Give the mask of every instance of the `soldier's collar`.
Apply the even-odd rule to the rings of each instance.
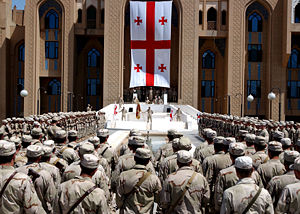
[[[179,170],[193,170],[191,166],[184,166],[178,169]]]
[[[142,169],[147,170],[146,167],[147,166],[136,164],[134,167],[134,169]]]
[[[16,169],[12,166],[4,165],[0,165],[0,168],[3,169]]]
[[[247,178],[243,178],[238,181],[237,184],[255,184],[255,180],[254,182],[253,178],[249,177],[245,177]]]

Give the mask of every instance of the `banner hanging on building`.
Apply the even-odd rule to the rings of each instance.
[[[172,6],[172,1],[153,2],[153,1],[144,2],[134,1],[130,1],[131,37],[131,73],[130,88],[142,86],[156,86],[170,88],[170,62],[171,40],[171,28]]]

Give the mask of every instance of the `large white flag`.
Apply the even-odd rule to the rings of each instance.
[[[171,38],[171,28],[172,6],[172,1],[155,2],[151,1],[146,2],[132,1],[131,0],[130,5],[131,33],[131,74],[130,87],[149,86],[170,87],[170,60]]]

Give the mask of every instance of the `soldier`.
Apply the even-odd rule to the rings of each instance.
[[[245,151],[245,155],[247,156],[251,156],[256,152],[255,149],[254,144],[256,136],[257,135],[252,134],[248,134],[250,133],[246,134],[245,139],[247,147]]]
[[[152,118],[153,110],[152,112],[151,107],[148,107],[147,112],[146,110],[147,116],[147,123],[150,123],[148,122],[152,123]]]
[[[5,132],[4,128],[0,127],[0,140],[3,140]]]
[[[204,132],[204,139],[206,140],[204,143],[204,145],[206,144],[205,142],[207,142],[207,144],[206,146],[201,146],[197,147],[194,153],[194,158],[202,163],[203,163],[204,159],[207,157],[211,156],[215,154],[214,145],[214,140],[217,136],[217,132],[210,129],[208,129],[208,130]]]
[[[24,135],[22,136],[21,149],[17,152],[15,161],[15,165],[17,168],[23,166],[27,163],[28,159],[27,161],[26,153],[27,147],[31,145],[32,139],[33,138],[29,135]]]
[[[42,139],[43,135],[42,130],[41,128],[33,128],[31,131],[32,140],[31,144],[34,145],[40,145],[41,147],[42,143]]]
[[[202,143],[196,147],[194,154],[194,158],[198,157],[198,155],[197,155],[199,151],[200,150],[207,147],[208,145],[207,139],[207,135],[210,131],[214,131],[213,130],[209,128],[205,128],[199,132],[199,135],[203,137],[204,140],[203,143]],[[211,140],[212,142],[212,139]]]
[[[50,146],[44,145],[43,147],[43,151],[44,151],[43,155],[41,159],[40,164],[42,168],[50,173],[52,177],[56,188],[60,185],[61,181],[61,177],[59,168],[49,163],[50,159],[52,155],[53,148]]]
[[[279,158],[282,164],[284,163],[284,152],[287,151],[293,150],[292,149],[292,143],[290,138],[284,138],[279,142],[281,142],[283,151],[279,156]]]
[[[293,169],[291,169],[294,162],[300,155],[297,151],[285,151],[284,154],[284,164],[286,171],[285,175],[277,176],[273,177],[269,183],[268,184],[267,189],[269,192],[273,200],[274,207],[276,207],[280,196],[284,187],[290,184],[296,183],[300,181],[296,179]]]
[[[52,140],[46,140],[48,141],[44,141],[44,146],[46,146],[51,147],[52,151],[52,153],[48,162],[49,163],[55,166],[60,170],[60,174],[62,175],[62,174],[66,168],[67,168],[68,164],[64,159],[60,158],[59,158],[55,155],[56,149],[54,143],[54,141]]]
[[[93,175],[98,172],[99,160],[97,157],[91,154],[85,154],[80,164],[81,171],[80,175],[68,181],[61,184],[58,193],[58,203],[54,212],[59,214],[72,213],[87,213],[108,214],[109,212],[107,205],[107,202],[104,191],[102,189],[98,188],[92,180]]]
[[[273,141],[277,141],[280,142],[281,140],[281,139],[285,138],[284,133],[280,131],[277,131],[273,132]]]
[[[147,96],[146,99],[145,103],[147,104],[151,104],[151,102]]]
[[[207,205],[209,201],[210,195],[209,186],[205,178],[201,174],[194,171],[191,166],[192,162],[192,156],[190,152],[183,150],[177,153],[177,163],[179,169],[175,172],[169,175],[163,184],[163,189],[161,194],[160,203],[163,212],[168,214],[173,213],[205,213],[204,209]]]
[[[76,149],[78,142],[77,143],[78,136],[78,132],[75,130],[69,130],[68,133],[68,147],[70,147],[74,149]]]
[[[158,104],[164,104],[163,98],[162,100],[160,96],[158,96]]]
[[[119,105],[119,109],[122,109],[120,108],[124,105],[124,101],[122,97],[123,96],[119,96],[118,103]]]
[[[134,157],[136,164],[131,170],[122,172],[118,183],[117,194],[117,204],[120,209],[120,213],[152,213],[154,202],[159,203],[159,194],[162,188],[158,177],[150,172],[148,172],[146,167],[149,162],[151,158],[150,150],[141,148],[136,150]]]
[[[112,187],[113,189],[116,188],[117,182],[117,180],[120,174],[124,171],[126,171],[133,168],[135,164],[134,157],[134,155],[137,149],[140,148],[144,148],[145,146],[145,138],[140,136],[131,136],[133,137],[129,137],[128,144],[129,150],[130,148],[130,153],[127,153],[127,154],[120,157],[117,164],[115,169],[113,173],[112,174]],[[147,170],[153,172],[151,173],[155,174],[155,170],[151,161],[146,166]]]
[[[100,147],[100,139],[98,137],[94,136],[95,137],[90,137],[88,140],[89,143],[93,144],[94,148],[94,152],[93,154],[98,157],[100,161],[100,165],[105,169],[105,172],[108,178],[112,177],[111,176],[111,168],[107,160],[103,157],[98,155],[98,150]]]
[[[60,119],[59,117],[53,117],[51,123],[51,124],[47,129],[48,139],[50,140],[54,138],[54,133],[57,131],[61,129],[61,128],[57,126],[58,123]]]
[[[296,123],[296,128],[297,128],[295,136],[295,140],[294,145],[300,137],[300,123]]]
[[[219,214],[222,203],[223,194],[225,190],[233,186],[238,182],[239,178],[237,177],[236,170],[234,166],[235,160],[237,158],[245,155],[245,145],[242,143],[232,143],[229,145],[229,149],[230,157],[233,163],[233,165],[225,169],[221,170],[216,181],[215,190],[214,200],[215,202],[215,212]],[[259,174],[255,171],[254,171],[251,176],[257,185],[263,187],[263,185]]]
[[[221,170],[226,168],[232,165],[232,161],[228,152],[228,148],[230,143],[234,143],[235,142],[235,138],[218,138],[218,140],[214,140],[214,148],[216,153],[212,156],[206,158],[203,163],[203,171],[206,178],[210,186],[211,190],[211,195],[213,196],[215,182],[218,175]]]
[[[176,119],[177,117],[177,121],[181,121],[182,112],[180,108],[179,107],[174,115],[175,116],[177,116]]]
[[[295,137],[296,139],[296,131],[294,127],[294,121],[290,121],[289,126],[289,131],[288,129],[289,137],[294,144],[296,141]]]
[[[300,153],[300,140],[299,138],[294,146],[294,149]]]
[[[276,213],[280,214],[287,213],[299,213],[300,205],[299,195],[300,183],[298,182],[296,183],[287,185],[283,190],[278,202],[278,204],[276,208]],[[294,163],[293,168],[294,169],[294,173],[297,179],[300,179],[300,158],[297,158]]]
[[[35,145],[31,145],[27,147],[26,155],[28,159],[28,160],[27,164],[17,169],[17,171],[31,176],[38,196],[41,202],[44,209],[47,213],[52,213],[55,200],[57,192],[56,189],[53,179],[51,175],[48,171],[44,170],[43,166],[40,163],[43,153],[43,149],[41,146]]]
[[[91,106],[92,105],[88,104],[86,111],[89,112],[92,110]]]
[[[259,127],[261,131],[259,131],[261,132],[257,135],[265,137],[266,141],[269,142],[269,134],[266,128],[267,124],[265,122],[261,122]]]
[[[253,165],[256,170],[262,163],[266,163],[269,159],[268,155],[265,153],[266,145],[266,139],[264,137],[260,136],[256,136],[254,143],[254,147],[256,152],[251,156],[251,157],[253,161]]]
[[[127,111],[125,107],[124,105],[120,112],[122,113],[121,119],[122,121],[126,121],[126,115]]]
[[[188,151],[192,148],[190,139],[186,137],[181,137],[179,140],[179,141],[174,140],[172,143],[173,151],[174,151],[174,155],[170,156],[165,159],[163,163],[161,163],[159,172],[159,176],[162,182],[166,179],[168,175],[178,170],[177,159],[177,155],[178,151],[183,150]],[[195,172],[203,174],[202,170],[201,163],[195,159],[193,157],[191,166]]]
[[[119,151],[119,155],[120,157],[126,154],[131,153],[130,149],[128,147],[128,142],[123,144],[122,145]],[[142,136],[141,132],[140,131],[136,129],[131,129],[133,130],[130,130],[129,134],[129,138],[133,136]],[[117,159],[117,154],[115,154],[116,160],[115,159],[116,163],[118,162]]]
[[[248,133],[248,131],[244,130],[239,130],[238,133],[238,142],[242,142],[245,143],[245,138]]]
[[[94,154],[95,156],[95,152],[93,144],[92,144],[88,142],[82,144],[79,148],[79,153],[80,161],[77,161],[73,163],[69,166],[67,167],[63,175],[63,180],[66,181],[70,180],[80,175],[82,170],[81,165],[80,165],[83,160],[85,154]],[[105,172],[99,161],[98,170],[92,177],[92,181],[100,188],[104,190],[107,197],[108,199],[109,197],[109,180],[105,173]]]
[[[236,172],[239,179],[240,179],[236,185],[231,187],[224,192],[223,197],[221,209],[221,214],[240,213],[259,213],[272,214],[274,213],[272,201],[271,197],[267,190],[256,185],[254,180],[251,177],[253,171],[252,160],[250,157],[245,156],[236,158],[235,163]]]
[[[0,199],[1,197],[0,209],[0,213],[14,213],[37,214],[46,214],[43,208],[35,190],[32,182],[30,178],[25,174],[16,171],[13,166],[16,153],[15,144],[2,140],[0,142],[0,170],[1,188],[1,192]]]
[[[269,161],[260,165],[257,170],[261,177],[264,185],[266,187],[269,182],[274,176],[281,175],[285,173],[285,169],[284,165],[280,162],[279,158],[279,154],[283,151],[281,143],[275,141],[271,141],[268,146],[268,155],[270,159]]]
[[[108,141],[109,135],[109,130],[105,129],[101,129],[97,131],[97,136],[100,140],[100,145],[97,151],[98,155],[105,158],[108,162],[110,166],[114,169],[114,152],[110,145],[109,145],[107,141]]]
[[[165,158],[166,158],[174,154],[174,152],[172,146],[172,142],[174,139],[182,137],[182,134],[180,133],[175,132],[177,131],[170,129],[172,130],[168,130],[167,134],[168,140],[168,142],[162,146],[160,147],[155,156],[156,161],[159,162],[163,162]]]
[[[66,131],[62,130],[57,130],[54,134],[54,139],[56,146],[56,153],[57,157],[64,159],[69,164],[70,164],[78,160],[80,159],[74,149],[71,148],[66,145],[67,139],[67,135]]]

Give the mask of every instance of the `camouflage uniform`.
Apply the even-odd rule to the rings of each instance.
[[[212,191],[214,190],[214,186],[218,175],[221,170],[226,168],[232,165],[232,161],[230,158],[229,153],[219,152],[219,153],[205,159],[203,165],[207,166],[206,169],[207,169],[205,173],[204,171],[205,174],[204,174],[210,186]]]
[[[118,185],[117,192],[117,204],[120,209],[120,213],[151,213],[153,209],[154,201],[158,203],[158,196],[161,190],[161,183],[156,175],[152,174],[139,186],[137,190],[130,194],[130,192],[134,189],[136,185],[143,176],[147,173],[147,168],[143,165],[135,165],[132,169],[121,173],[120,178]]]
[[[294,171],[290,169],[288,169],[288,170],[284,175],[278,176],[273,177],[269,183],[268,184],[267,189],[269,192],[273,200],[274,207],[276,207],[277,204],[282,191],[284,188],[286,186],[290,184],[296,183],[299,181],[298,180],[295,176]],[[295,160],[295,159],[299,157],[299,153],[296,151],[286,151],[282,154],[284,154],[284,159],[286,168],[289,167],[291,167]]]
[[[24,214],[22,213],[29,214],[46,214],[38,197],[31,180],[28,176],[22,173],[17,173],[14,177],[9,183],[5,190],[1,199],[0,213],[7,213]],[[1,185],[1,189],[7,180],[15,170],[12,166],[0,166]]]
[[[206,213],[203,209],[209,201],[210,196],[210,192],[208,183],[204,177],[204,176],[199,173],[198,172],[191,184],[189,189],[185,194],[182,201],[177,204],[172,213]],[[168,210],[170,207],[178,198],[182,193],[182,189],[187,183],[193,175],[194,171],[191,167],[185,166],[180,168],[175,172],[169,175],[165,181],[163,185],[163,189],[161,194],[160,203],[163,210]]]
[[[62,144],[64,145],[57,145],[56,148],[56,156],[63,159],[69,164],[70,164],[74,162],[79,160],[79,158],[76,152],[73,148],[67,147],[69,146]]]
[[[118,172],[114,175],[119,175],[123,172],[129,170],[133,168],[135,164],[134,157],[134,153],[131,153],[124,155],[119,158],[119,161],[116,167],[116,170],[114,171]],[[148,171],[150,171],[154,174],[155,174],[155,170],[153,166],[152,162],[149,162],[146,167]]]
[[[56,206],[55,213],[59,214],[63,214],[67,213],[75,202],[91,188],[95,185],[91,178],[87,177],[75,176],[75,178],[61,184],[58,191],[58,206]],[[85,213],[86,214],[108,214],[109,212],[107,205],[107,201],[103,190],[99,188],[96,188],[76,207],[72,213],[77,214]]]
[[[208,146],[204,148],[200,150],[199,150],[196,156],[198,158],[194,158],[196,159],[202,163],[204,162],[202,161],[206,160],[204,159],[215,154],[214,145],[212,144],[208,145],[206,145]]]
[[[274,206],[276,206],[278,202],[280,196],[283,190],[287,185],[299,182],[299,181],[295,176],[294,171],[292,170],[283,175],[273,177],[269,183],[268,184],[267,189],[272,197]]]
[[[63,160],[65,159],[59,158],[54,154],[52,154],[51,159],[50,157],[49,163],[57,167],[57,169],[58,167],[62,175],[63,170],[64,172],[65,170],[68,166],[68,165],[67,161]]]
[[[261,164],[266,163],[269,159],[268,155],[263,151],[258,151],[251,156],[251,157],[253,161],[253,165],[255,169],[256,168],[257,169]]]
[[[111,166],[114,157],[114,153],[113,150],[110,145],[106,142],[101,144],[100,143],[100,147],[97,151],[97,154],[100,156],[104,157],[108,162]]]
[[[300,210],[300,198],[298,192],[300,188],[300,182],[298,179],[298,182],[293,184],[287,185],[283,190],[278,202],[276,209],[276,213],[281,214],[285,213],[289,213],[298,214]]]
[[[272,159],[265,163],[261,164],[258,168],[257,170],[258,172],[261,176],[264,186],[266,187],[269,182],[274,176],[283,175],[285,172],[286,171],[284,166],[280,161],[279,159]],[[269,153],[274,152],[282,152],[282,144],[278,142],[274,141],[270,142],[269,141],[268,148]]]
[[[255,181],[251,178],[243,178],[235,185],[224,191],[223,198],[221,209],[221,214],[242,213],[260,188],[255,184]],[[270,195],[266,189],[262,189],[261,193],[248,212],[251,213],[256,213],[273,214],[274,212],[273,208],[272,199]]]
[[[167,143],[160,147],[155,156],[155,160],[161,162],[162,162],[168,157],[174,154],[173,148],[172,147],[172,143],[170,142],[168,143]]]
[[[165,159],[165,160],[162,164],[160,168],[160,172],[159,173],[161,181],[164,181],[167,177],[170,174],[177,171],[178,170],[177,159],[177,153],[175,153],[175,154]],[[195,159],[192,159],[192,161],[191,168],[195,171],[201,174],[203,174],[201,163]]]
[[[285,168],[283,164],[281,163],[279,159],[272,159],[265,163],[260,165],[257,170],[261,177],[264,185],[266,187],[269,182],[274,176],[283,175],[285,172]]]
[[[99,164],[97,172],[93,175],[91,180],[95,183],[96,186],[104,190],[106,197],[109,197],[109,180],[105,173],[105,172],[102,166],[100,165]],[[78,161],[71,164],[71,165],[67,167],[63,175],[63,181],[68,181],[75,178],[75,177],[80,175],[81,173],[80,161]]]
[[[222,204],[223,194],[225,190],[237,184],[239,178],[237,177],[236,170],[235,166],[231,166],[227,168],[222,170],[221,170],[216,181],[215,190],[214,192],[215,208],[216,211],[220,211],[221,206]],[[251,178],[254,180],[255,184],[261,187],[263,187],[262,181],[259,174],[258,175],[257,171],[254,171]]]

